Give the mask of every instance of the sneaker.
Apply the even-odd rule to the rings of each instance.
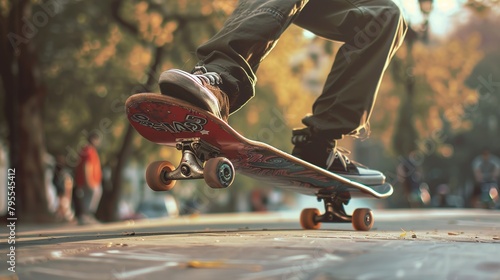
[[[385,176],[380,172],[369,168],[361,164],[351,160],[345,155],[349,153],[346,149],[337,147],[335,141],[327,141],[315,135],[310,127],[302,129],[293,130],[292,142],[294,145],[292,155],[317,166],[324,168],[331,172],[353,181],[366,185],[380,185],[385,183]]]
[[[193,74],[177,69],[167,70],[160,75],[159,81],[159,85],[161,93],[187,102],[210,112],[226,122],[229,115],[229,100],[228,95],[219,87],[222,83],[222,78],[218,73],[212,72],[207,72],[204,67],[196,67]]]

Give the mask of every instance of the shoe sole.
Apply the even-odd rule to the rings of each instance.
[[[336,174],[352,181],[354,181],[364,185],[369,186],[381,185],[385,183],[385,179],[386,179],[384,175],[380,173],[381,174],[365,175],[351,175],[339,173],[334,173]]]

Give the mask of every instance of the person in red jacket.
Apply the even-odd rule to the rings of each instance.
[[[74,191],[75,205],[75,214],[79,224],[87,224],[96,222],[94,215],[97,209],[102,193],[102,172],[101,165],[97,149],[101,142],[99,134],[91,134],[88,138],[88,144],[82,148],[79,154],[80,159],[75,171],[75,179],[76,187]]]

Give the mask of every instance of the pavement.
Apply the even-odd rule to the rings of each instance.
[[[71,224],[57,225],[39,225],[17,224],[14,234],[16,242],[12,251],[8,242],[13,233],[2,233],[0,243],[5,260],[0,265],[0,279],[225,279],[454,279],[500,279],[500,211],[467,209],[426,209],[422,210],[374,210],[375,224],[372,230],[367,232],[353,231],[351,224],[323,224],[320,230],[302,230],[298,222],[299,212],[251,213],[199,215],[83,226]],[[13,251],[15,263],[9,261]]]

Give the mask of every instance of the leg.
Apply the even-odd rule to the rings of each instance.
[[[383,74],[390,60],[402,43],[406,26],[399,9],[391,0],[310,0],[294,23],[320,36],[333,40],[339,40],[345,42],[339,51],[326,82],[322,93],[313,105],[313,114],[302,120],[305,124],[329,139],[337,140],[348,134],[359,134],[360,129],[367,128],[368,122],[375,99]]]
[[[85,187],[81,190],[83,190],[83,214],[87,216],[91,214],[91,208],[90,210],[93,195],[93,191],[91,188]]]
[[[237,110],[253,97],[256,80],[255,72],[263,58],[269,53],[283,32],[291,23],[306,4],[308,0],[240,0],[238,6],[219,32],[207,42],[198,48],[197,55],[200,61],[191,74],[184,71],[175,69],[166,71],[161,74],[159,83],[162,94],[181,99],[213,113],[220,118],[226,121],[229,115]]]
[[[306,129],[294,130],[292,141],[295,145],[292,154],[316,165],[324,167],[333,172],[341,174],[351,179],[367,185],[376,185],[381,184],[385,181],[385,177],[382,173],[367,168],[351,161],[336,148],[336,140],[340,139],[345,135],[358,135],[362,128],[368,129],[368,122],[378,89],[384,72],[391,58],[402,43],[406,27],[398,7],[389,0],[310,0],[294,23],[318,35],[328,39],[346,42],[338,52],[322,93],[315,102],[313,106],[313,114],[303,119]]]
[[[100,189],[92,189],[86,186],[77,187],[75,193],[77,198],[75,201],[75,210],[79,209],[75,212],[79,225],[88,224],[92,224],[96,222],[94,216],[96,208],[96,204],[100,201],[100,193],[101,195]]]
[[[272,49],[281,35],[307,3],[307,0],[240,0],[238,6],[219,32],[207,42],[198,48],[197,54],[201,64],[205,65],[207,70],[219,73],[224,81],[223,90],[228,94],[231,101],[230,112],[234,112],[242,106],[253,97],[256,79],[255,74],[261,61]]]
[[[89,190],[89,207],[88,205],[89,212],[93,217],[97,211],[102,195],[102,187],[100,186],[96,188],[94,188]]]
[[[72,197],[74,208],[75,215],[79,220],[83,213],[83,194],[82,187],[80,186],[75,186],[75,188],[73,188]]]

